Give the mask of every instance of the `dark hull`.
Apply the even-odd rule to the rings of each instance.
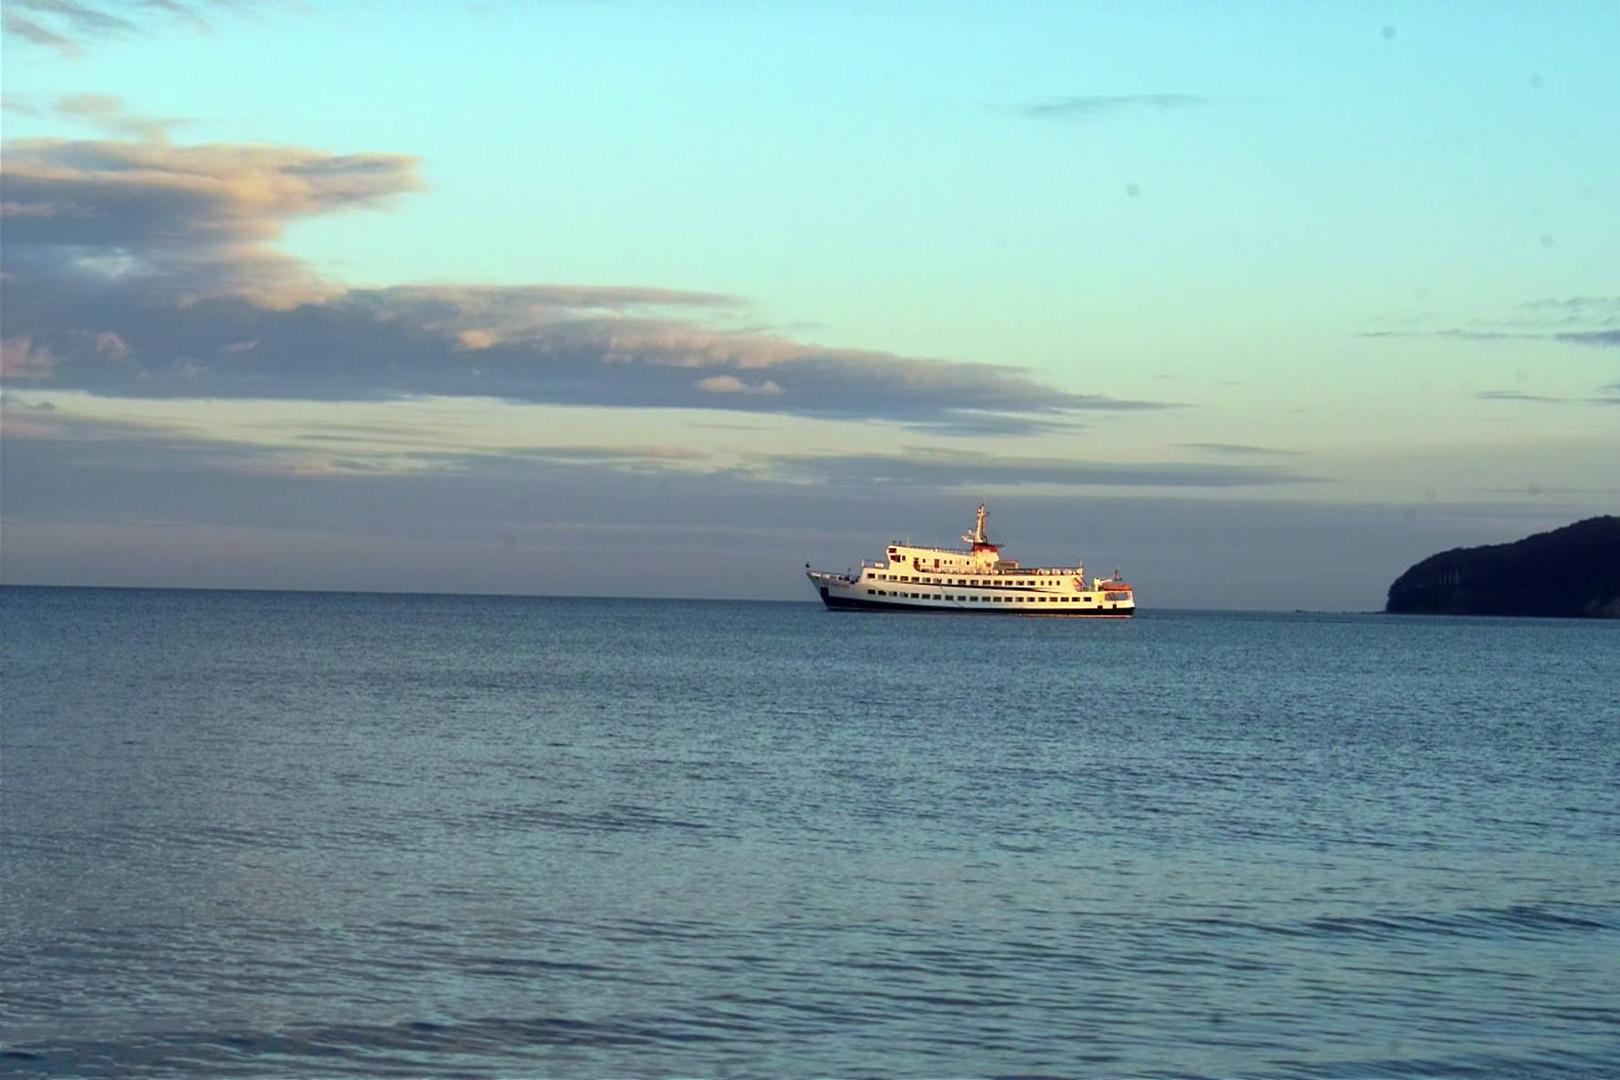
[[[845,611],[912,613],[947,615],[972,615],[1054,618],[1126,619],[1132,616],[1133,610],[1057,611],[1052,612],[1021,610],[946,607],[904,603],[893,603],[832,596],[826,588],[818,590],[828,610]]]

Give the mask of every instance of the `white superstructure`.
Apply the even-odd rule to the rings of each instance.
[[[973,530],[963,536],[968,550],[890,543],[884,562],[862,562],[859,572],[836,573],[805,568],[811,582],[828,608],[838,610],[893,610],[1050,616],[1124,618],[1135,612],[1134,589],[1115,572],[1111,577],[1087,580],[1083,562],[1071,567],[1025,567],[1001,557],[999,546],[989,540],[986,529],[987,509],[980,505]]]

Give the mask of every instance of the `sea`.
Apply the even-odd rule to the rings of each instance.
[[[1126,622],[843,613],[792,603],[5,587],[0,593],[0,1072],[9,1077],[1584,1077],[1620,1075],[1620,622],[1153,611]]]

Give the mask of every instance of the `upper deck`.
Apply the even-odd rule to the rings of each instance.
[[[978,509],[974,529],[962,537],[970,545],[967,550],[894,542],[888,544],[885,561],[862,561],[862,570],[897,572],[905,575],[905,580],[927,580],[952,575],[991,578],[1009,584],[1044,584],[1054,578],[1077,581],[1084,589],[1086,574],[1085,565],[1023,567],[1016,561],[1002,558],[999,546],[989,540],[986,529],[988,513],[982,504]],[[1096,578],[1092,589],[1130,590],[1130,585],[1118,580],[1117,571],[1114,578]]]

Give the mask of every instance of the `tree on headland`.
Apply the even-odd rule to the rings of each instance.
[[[1620,517],[1602,515],[1512,543],[1455,549],[1429,557],[1411,567],[1390,586],[1385,611],[1392,613],[1620,618]]]

